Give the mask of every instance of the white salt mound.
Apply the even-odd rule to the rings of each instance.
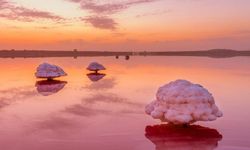
[[[162,120],[162,121],[171,123],[176,124],[188,124],[193,123],[197,121],[211,121],[215,120],[219,117],[222,117],[222,113],[215,104],[214,98],[213,98],[212,94],[208,92],[208,90],[204,88],[200,85],[191,83],[191,82],[184,80],[176,80],[178,81],[171,82],[159,88],[156,95],[156,99],[146,106],[145,110],[147,114],[151,115],[153,118]]]
[[[106,70],[106,68],[102,65],[96,62],[92,62],[92,64],[91,62],[87,68],[88,70],[93,71]]]
[[[36,70],[35,76],[38,78],[54,78],[58,77],[65,76],[67,75],[62,68],[58,67],[58,66],[46,63],[42,63],[44,64],[40,64],[37,68],[37,72]]]

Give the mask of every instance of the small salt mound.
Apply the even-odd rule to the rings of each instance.
[[[177,124],[188,124],[193,123],[197,121],[212,121],[217,119],[217,118],[222,116],[222,113],[215,104],[214,98],[213,98],[212,94],[208,92],[208,90],[204,88],[200,85],[191,83],[191,82],[184,80],[176,80],[178,81],[171,82],[159,88],[156,95],[156,100],[147,105],[145,109],[146,113],[152,116],[153,118],[163,120],[161,121]]]
[[[102,65],[96,62],[92,62],[92,64],[91,62],[87,68],[87,70],[93,71],[106,70],[106,68]]]
[[[41,64],[39,65],[35,74],[36,77],[39,78],[46,78],[50,79],[58,77],[65,76],[67,75],[62,68],[58,67],[58,66],[46,63]]]

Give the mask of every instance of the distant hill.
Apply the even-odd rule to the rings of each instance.
[[[146,52],[146,55],[155,56],[194,56],[207,57],[220,58],[224,58],[240,56],[250,56],[250,51],[240,51],[228,49],[210,49],[212,50],[208,50],[192,51],[183,51],[165,52]],[[142,52],[141,54],[143,54]],[[144,54],[145,56],[145,53]]]
[[[129,51],[125,52],[113,51],[79,51],[75,50],[69,51],[65,51],[57,50],[59,51],[38,50],[1,50],[0,53],[0,58],[26,58],[47,57],[89,57],[106,56],[104,57],[113,56],[190,56],[205,57],[220,58],[224,58],[240,56],[250,56],[250,51],[240,51],[228,49],[213,49],[209,50],[191,51],[165,51],[157,52],[151,51],[135,52]]]
[[[213,52],[237,52],[237,50],[227,49],[210,49],[212,50],[208,50],[206,51]]]

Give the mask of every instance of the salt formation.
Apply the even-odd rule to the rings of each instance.
[[[212,121],[217,119],[217,117],[221,117],[222,113],[215,104],[214,98],[213,98],[212,94],[208,92],[208,90],[204,88],[200,85],[191,83],[191,82],[184,80],[176,80],[178,81],[171,82],[159,88],[156,95],[156,100],[147,105],[145,109],[146,113],[152,116],[153,118],[162,120],[162,121],[171,123],[176,124],[188,124],[193,123],[197,121]]]
[[[67,83],[66,81],[59,81],[55,80],[49,81],[45,80],[43,81],[37,81],[35,87],[36,85],[37,89],[38,93],[39,93],[44,96],[48,96],[56,93],[63,89],[64,87]]]
[[[147,126],[145,130],[145,135],[151,142],[155,144],[156,150],[164,150],[168,149],[175,150],[213,150],[217,148],[218,144],[218,142],[222,140],[222,136],[216,129],[212,129],[205,127],[204,127],[197,125],[191,125],[187,128],[186,128],[182,126],[177,126],[170,124],[161,124],[163,125]]]
[[[88,76],[87,77],[93,82],[96,82],[100,80],[104,77],[106,76],[106,74],[96,73],[90,73],[86,75]]]
[[[58,66],[46,63],[42,63],[44,64],[40,64],[37,69],[37,73],[36,71],[35,76],[38,78],[44,78],[51,79],[63,76],[66,76],[67,75],[62,68],[58,67]]]
[[[98,72],[100,70],[106,70],[106,68],[102,65],[96,62],[91,62],[93,63],[89,64],[89,67],[88,65],[87,70],[92,71]]]

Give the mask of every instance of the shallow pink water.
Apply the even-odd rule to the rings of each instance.
[[[220,59],[189,57],[132,57],[129,61],[101,57],[99,58],[82,58],[76,59],[66,58],[18,59],[0,59],[1,72],[0,77],[0,140],[1,149],[8,150],[18,150],[22,149],[29,150],[70,150],[74,149],[133,150],[159,150],[170,149],[179,150],[202,149],[237,150],[250,149],[250,121],[249,117],[250,111],[250,59],[246,57]],[[193,130],[183,131],[164,126],[157,126],[161,122],[153,119],[144,113],[144,106],[152,100],[158,87],[175,79],[186,79],[203,85],[215,96],[216,103],[223,112],[225,116],[213,122],[197,122]],[[34,77],[35,67],[44,61],[51,62],[63,67],[69,75],[52,84],[37,81]],[[92,60],[97,60],[105,65],[108,70],[101,72],[107,75],[100,77],[89,77],[85,68]],[[94,82],[89,79],[99,80]]]

